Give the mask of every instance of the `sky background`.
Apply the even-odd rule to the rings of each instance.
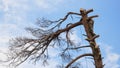
[[[100,38],[96,40],[100,45],[104,59],[104,63],[107,63],[105,67],[106,68],[120,68],[120,48],[119,44],[120,46],[119,40],[120,42],[120,36],[119,38],[120,33],[119,28],[120,30],[120,22],[119,24],[120,16],[120,6],[119,8],[120,1],[118,0],[0,0],[0,51],[6,51],[9,44],[8,43],[9,39],[19,36],[23,36],[27,34],[24,29],[24,28],[29,26],[33,26],[37,19],[38,18],[44,17],[48,19],[54,20],[58,20],[60,18],[64,17],[64,15],[68,12],[72,11],[73,12],[78,12],[79,14],[79,9],[82,8],[89,9],[93,8],[94,10],[94,12],[90,14],[92,15],[97,14],[100,16],[98,18],[94,19],[95,21],[95,32],[98,34],[100,34]],[[27,63],[25,63],[18,67],[19,68],[38,68],[44,68],[45,67],[41,67],[40,66],[39,64],[34,66],[34,65]],[[53,62],[47,67],[46,68],[54,68],[54,64],[58,64],[55,61],[51,60]],[[3,56],[0,52],[0,59],[5,59],[4,54]],[[6,68],[1,65],[0,68]],[[28,34],[27,36],[29,36]]]

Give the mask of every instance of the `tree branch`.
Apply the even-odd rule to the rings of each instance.
[[[90,19],[98,17],[98,15],[96,15],[88,17],[88,20],[90,20]]]
[[[87,10],[86,14],[87,12],[87,14],[94,11],[92,10],[94,9],[90,9],[88,10]]]
[[[63,29],[61,29],[56,32],[55,33],[59,34],[63,32],[68,31],[71,29],[80,25],[82,25],[82,22],[78,22],[76,23],[75,23]]]
[[[81,48],[92,47],[90,46],[79,46],[81,47],[69,48],[67,49],[76,49],[74,50]]]
[[[93,58],[93,54],[89,53],[87,54],[83,54],[79,56],[74,59],[69,63],[67,65],[65,68],[69,68],[67,67],[71,66],[71,64],[72,64],[79,59],[86,56],[92,56]]]
[[[94,36],[90,39],[88,38],[85,40],[90,41],[94,40],[94,39],[99,37],[99,35],[96,35]]]
[[[58,26],[60,26],[61,23],[65,21],[68,17],[68,16],[72,14],[77,15],[79,15],[80,17],[81,14],[73,12],[68,12],[66,16],[65,14],[65,17],[58,20],[59,21],[53,21],[55,22],[59,22],[57,25],[50,29],[53,29]]]

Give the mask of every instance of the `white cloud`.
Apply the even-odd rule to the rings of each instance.
[[[7,52],[7,48],[3,47],[0,47],[0,61],[5,61],[7,58],[5,54],[3,54]],[[0,68],[6,68],[8,67],[4,66],[3,62],[0,62]]]
[[[0,23],[0,32],[1,30],[0,37],[0,47],[6,47],[8,44],[9,39],[13,37],[12,34],[13,32],[11,31],[16,31],[17,29],[17,27],[13,24],[8,24]]]
[[[22,34],[26,32],[22,32],[22,31],[24,27],[24,26],[29,25],[24,23],[28,22],[29,23],[27,18],[26,17],[26,13],[27,13],[29,9],[28,5],[29,6],[28,2],[30,1],[28,0],[0,0],[0,10],[2,13],[2,15],[0,19],[0,32],[1,30],[0,37],[0,45],[4,45],[3,44],[8,42],[9,38],[10,38],[17,35],[17,34],[21,33]]]
[[[2,12],[2,16],[1,17],[3,18],[0,19],[0,23],[5,23],[9,24],[7,23],[11,24],[10,23],[18,25],[22,25],[22,26],[27,24],[24,23],[28,22],[26,23],[30,23],[28,19],[27,15],[29,11],[36,11],[43,10],[48,12],[49,9],[49,12],[52,11],[64,1],[62,0],[50,0],[52,1],[46,0],[30,0],[32,1],[26,0],[1,0],[0,3],[0,11]]]
[[[75,31],[71,31],[73,32],[69,34],[70,40],[74,42],[71,43],[78,45],[79,46],[81,42],[81,40],[79,36],[78,38],[77,31],[78,30],[73,30]]]
[[[24,0],[2,0],[2,5],[1,3],[2,8],[3,16],[2,15],[3,19],[2,22],[5,23],[20,23],[22,19],[23,20],[25,17],[25,13],[27,12],[28,8],[28,6]]]
[[[1,65],[0,64],[0,68],[7,68],[5,66]]]
[[[41,8],[46,9],[50,8],[52,6],[50,5],[44,0],[36,0],[36,5]]]
[[[17,9],[20,9],[18,10],[22,9],[27,10],[29,8],[27,7],[29,6],[25,5],[28,0],[2,0],[2,3],[3,11],[7,12],[11,10],[13,11]],[[23,8],[23,6],[24,6],[24,7]]]
[[[6,36],[2,37],[0,37],[0,46],[6,46],[7,44],[6,43],[8,42],[10,38]]]
[[[4,61],[8,58],[7,57],[5,54],[5,52],[6,54],[8,49],[4,47],[0,47],[0,60]]]
[[[41,9],[43,10],[45,10],[49,12],[50,11],[57,9],[58,6],[60,6],[62,2],[63,4],[64,0],[35,0],[36,5]],[[50,10],[48,11],[48,10]]]
[[[120,55],[114,52],[114,50],[111,46],[107,46],[103,49],[105,49],[106,55],[106,56],[104,60],[105,64],[105,68],[120,68],[120,64],[119,66],[118,62],[120,59]]]

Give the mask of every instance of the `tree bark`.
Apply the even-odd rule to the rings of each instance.
[[[91,28],[91,23],[87,20],[90,19],[94,18],[94,16],[90,18],[86,15],[90,12],[92,12],[92,8],[91,11],[86,11],[85,9],[81,9],[80,12],[81,12],[82,20],[83,25],[86,33],[87,35],[87,40],[89,43],[91,47],[92,51],[95,64],[95,68],[103,68],[103,64],[100,50],[99,46],[97,45],[95,39],[99,36],[95,34],[92,27]],[[97,16],[96,15],[96,17],[97,17]],[[93,23],[94,25],[94,22]]]

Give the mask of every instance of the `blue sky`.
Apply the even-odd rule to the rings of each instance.
[[[55,20],[57,20],[62,17],[68,12],[72,11],[75,12],[79,12],[79,9],[82,8],[89,9],[93,8],[94,10],[94,12],[90,14],[92,15],[97,14],[100,16],[98,18],[94,19],[95,21],[95,32],[98,34],[100,34],[100,38],[97,41],[100,45],[103,55],[103,56],[107,59],[103,61],[106,63],[109,62],[106,66],[105,68],[119,68],[120,62],[120,52],[119,48],[120,48],[119,44],[120,39],[119,38],[120,33],[119,29],[120,29],[119,25],[120,25],[119,21],[120,15],[120,9],[119,5],[120,1],[118,0],[0,0],[0,49],[5,51],[8,44],[7,44],[9,39],[18,36],[24,36],[26,33],[23,29],[28,26],[33,26],[33,25],[36,21],[37,18],[44,17],[48,19]],[[29,66],[26,62],[25,64],[21,65],[20,68],[25,68]],[[31,64],[29,68],[33,68]],[[0,68],[3,68],[1,65]],[[49,68],[51,67],[47,67],[45,68]],[[37,68],[37,64],[36,67]],[[50,66],[52,66],[51,64]]]

